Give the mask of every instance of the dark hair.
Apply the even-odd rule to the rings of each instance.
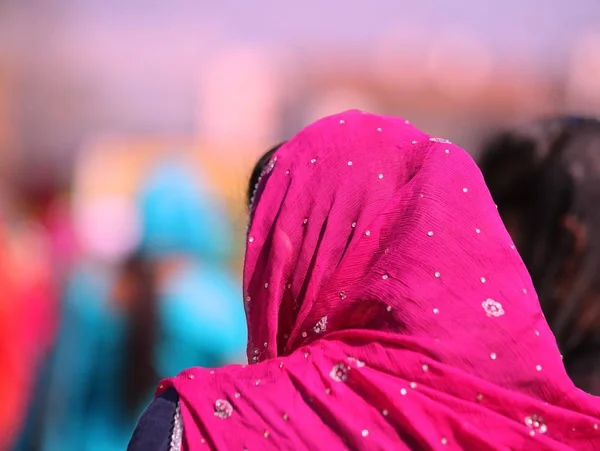
[[[152,391],[158,379],[154,363],[154,353],[157,337],[157,314],[158,300],[156,275],[153,262],[140,253],[134,253],[125,263],[122,270],[123,276],[129,283],[130,288],[125,303],[127,314],[127,334],[125,346],[125,368],[123,386],[123,395],[127,412],[131,415],[137,414],[141,405]]]
[[[246,196],[247,205],[250,205],[255,191],[261,176],[266,166],[269,162],[275,153],[285,142],[283,142],[268,150],[266,153],[261,156],[255,165],[252,171],[249,181]]]
[[[600,127],[598,121],[576,118],[561,118],[542,122],[529,129],[500,133],[488,141],[483,150],[480,166],[492,195],[505,222],[516,219],[518,233],[514,240],[534,282],[544,313],[556,336],[567,363],[567,353],[595,334],[600,324],[600,318],[586,330],[579,329],[582,318],[589,306],[589,294],[599,288],[592,285],[596,282],[588,276],[590,272],[600,267],[600,247],[588,241],[589,252],[577,257],[575,247],[576,237],[564,224],[564,220],[570,215],[593,229],[600,228],[600,215],[594,214],[589,208],[584,211],[580,208],[580,198],[587,195],[585,186],[573,176],[573,165],[586,161],[586,153],[600,153],[600,148],[590,148],[588,139],[584,147],[580,138],[591,133],[600,137]],[[557,289],[565,275],[565,268],[572,272],[569,276],[573,279],[566,293]]]

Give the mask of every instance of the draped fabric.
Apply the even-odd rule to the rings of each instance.
[[[477,166],[465,151],[443,139],[433,138],[401,119],[350,111],[316,121],[276,151],[259,182],[250,217],[244,275],[244,297],[249,333],[248,366],[229,366],[221,369],[193,368],[161,383],[158,394],[173,386],[179,394],[183,425],[183,450],[208,449],[335,449],[503,449],[600,450],[600,401],[574,387],[565,372],[555,340],[543,316],[529,276],[497,212]]]

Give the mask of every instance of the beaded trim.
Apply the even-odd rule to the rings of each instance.
[[[249,207],[250,215],[251,217],[255,207],[255,200],[258,190],[260,183],[265,176],[271,173],[275,166],[277,161],[276,155],[266,166],[263,170],[258,179],[256,184],[255,184],[253,192],[251,197]],[[246,236],[248,233],[250,225],[250,221],[248,221],[246,228]]]
[[[173,426],[171,436],[169,451],[181,451],[182,443],[183,425],[181,416],[180,405],[178,401],[177,405],[173,420]]]

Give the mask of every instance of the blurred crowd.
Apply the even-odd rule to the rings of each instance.
[[[126,253],[116,257],[83,249],[69,208],[59,193],[53,193],[19,215],[2,218],[1,276],[4,296],[0,311],[1,353],[3,371],[0,448],[59,450],[64,449],[124,449],[139,415],[151,399],[159,378],[174,374],[189,366],[199,365],[212,367],[245,361],[246,334],[245,317],[239,298],[239,278],[230,269],[235,240],[224,209],[206,190],[184,160],[172,157],[158,162],[142,180],[123,228],[138,224],[139,234]]]

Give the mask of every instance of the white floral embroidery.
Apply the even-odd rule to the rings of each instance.
[[[540,416],[536,415],[526,416],[525,421],[526,426],[530,429],[530,435],[535,435],[535,433],[545,434],[548,429],[544,421]]]
[[[319,334],[325,331],[327,327],[327,316],[324,316],[317,322],[313,329],[315,333]]]
[[[330,373],[330,376],[334,381],[339,382],[344,382],[347,380],[349,367],[347,367],[347,365],[343,363],[339,363],[335,365],[334,365]]]
[[[214,415],[222,419],[229,418],[233,412],[233,408],[231,404],[226,400],[220,399],[215,402],[214,411]]]
[[[348,357],[347,360],[355,364],[357,368],[361,368],[365,366],[365,363],[356,358],[352,357]]]
[[[451,144],[451,141],[448,140],[443,138],[432,137],[429,139],[431,142],[435,142],[442,143]]]
[[[503,309],[502,304],[490,298],[489,298],[482,302],[482,306],[488,316],[499,317],[505,314]]]

